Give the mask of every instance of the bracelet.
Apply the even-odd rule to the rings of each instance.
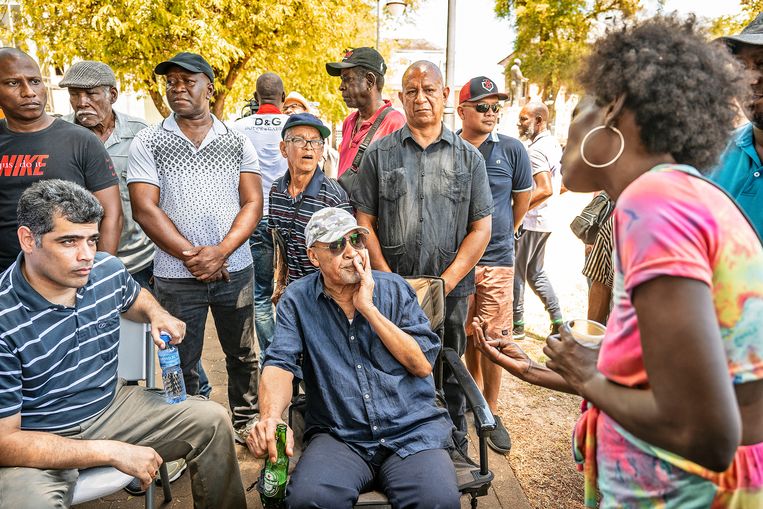
[[[531,360],[533,359],[528,359],[529,361],[527,368],[522,372],[522,376],[525,377],[526,377],[534,366],[535,363]]]

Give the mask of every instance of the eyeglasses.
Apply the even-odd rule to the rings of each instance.
[[[365,247],[366,236],[364,234],[355,232],[330,243],[326,246],[321,246],[313,245],[312,248],[328,249],[334,257],[343,253],[346,247],[348,240],[352,249],[359,250],[364,249]]]
[[[467,103],[462,105],[463,106],[472,107],[478,112],[483,114],[488,112],[491,108],[494,113],[498,113],[501,110],[502,106],[501,104],[497,103],[491,105],[486,103],[479,103],[474,105]]]
[[[295,137],[284,140],[291,143],[298,148],[303,148],[307,147],[314,150],[319,149],[323,147],[325,143],[323,139],[312,140],[308,140],[300,137]]]

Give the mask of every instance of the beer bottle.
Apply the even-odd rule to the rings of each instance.
[[[260,495],[262,505],[264,509],[278,509],[285,508],[285,493],[288,476],[288,471],[289,461],[285,451],[286,445],[286,432],[287,428],[286,424],[278,424],[276,428],[277,452],[277,459],[275,463],[271,462],[270,457],[267,457],[262,473],[262,479]]]

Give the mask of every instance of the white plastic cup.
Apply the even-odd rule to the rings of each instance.
[[[600,323],[592,320],[583,319],[569,320],[565,325],[568,327],[574,339],[582,346],[592,349],[599,349],[605,334],[606,327]]]

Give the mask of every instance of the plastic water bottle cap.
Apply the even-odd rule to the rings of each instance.
[[[171,337],[168,333],[164,332],[161,332],[160,335],[160,339],[166,343],[168,343],[171,341]]]

